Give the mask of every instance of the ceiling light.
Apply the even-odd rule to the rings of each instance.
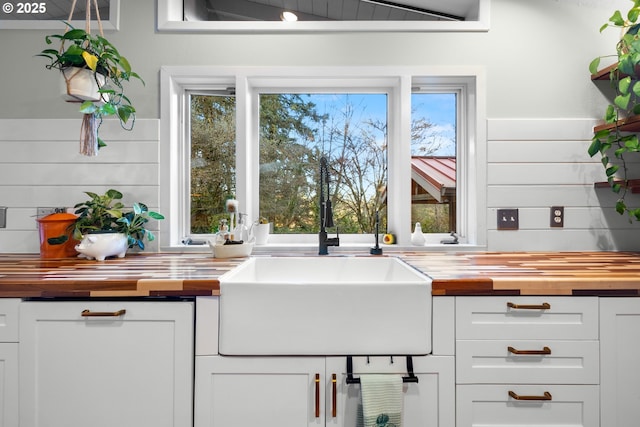
[[[294,22],[298,20],[298,18],[296,14],[290,11],[283,11],[280,16],[282,21],[287,22]]]

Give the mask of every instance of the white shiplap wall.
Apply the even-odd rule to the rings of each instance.
[[[487,202],[488,212],[487,249],[494,251],[545,250],[640,250],[640,223],[631,224],[613,210],[616,196],[607,189],[593,189],[593,181],[604,181],[604,173],[598,159],[591,159],[586,152],[595,120],[587,119],[488,119]],[[0,230],[0,252],[37,253],[40,248],[35,217],[37,207],[71,206],[85,199],[84,191],[103,192],[111,187],[124,191],[126,205],[139,200],[156,209],[159,204],[159,119],[138,120],[132,132],[122,131],[116,123],[109,121],[104,124],[101,134],[109,145],[93,158],[78,155],[79,119],[2,119],[0,123],[0,206],[8,206],[7,228]],[[498,231],[496,222],[497,208],[519,208],[520,229],[516,231]],[[550,206],[565,206],[565,228],[557,229],[549,227]],[[632,200],[640,206],[640,196],[634,195]],[[157,241],[148,250],[158,250]]]
[[[78,154],[81,119],[2,119],[0,123],[0,206],[7,206],[7,227],[0,230],[0,253],[39,253],[39,239],[36,219],[36,207],[71,207],[88,198],[83,191],[102,193],[111,187],[123,191],[125,204],[129,206],[136,201],[143,202],[156,211],[159,203],[159,120],[153,119],[137,120],[132,132],[123,131],[117,122],[110,120],[104,122],[101,129],[101,136],[108,145],[95,157],[86,157]],[[153,242],[147,250],[156,250],[158,242]],[[150,224],[150,229],[157,229],[157,224]]]
[[[488,124],[488,160],[487,165],[488,249],[497,251],[538,250],[586,250],[640,250],[640,223],[630,224],[626,217],[618,215],[613,208],[617,197],[608,189],[594,189],[593,182],[606,180],[599,157],[590,158],[587,151],[595,121],[590,119],[489,119]],[[497,230],[497,212],[498,208],[518,208],[520,227],[518,231]],[[550,206],[565,206],[565,228],[550,228]],[[627,199],[636,206],[640,206],[640,196],[634,195]]]

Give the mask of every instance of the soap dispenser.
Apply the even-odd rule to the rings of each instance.
[[[415,246],[423,246],[425,243],[425,238],[422,232],[421,225],[419,222],[416,222],[414,230],[411,236],[411,244]]]

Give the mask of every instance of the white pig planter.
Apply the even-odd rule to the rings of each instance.
[[[128,239],[126,235],[122,233],[102,233],[98,234],[89,234],[85,235],[79,244],[75,246],[77,252],[89,259],[95,259],[99,261],[104,261],[106,257],[115,256],[119,258],[124,258],[128,248]]]

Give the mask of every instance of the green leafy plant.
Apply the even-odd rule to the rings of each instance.
[[[148,210],[147,204],[136,202],[131,209],[126,209],[121,201],[123,194],[117,190],[111,189],[102,195],[91,192],[85,192],[91,199],[74,205],[75,212],[78,217],[72,227],[72,236],[79,241],[85,234],[110,232],[121,233],[127,235],[129,248],[136,246],[143,250],[145,249],[144,240],[153,241],[156,236],[145,226],[151,219],[160,220],[165,219],[162,214]],[[51,244],[61,244],[68,240],[68,236],[64,235],[52,238],[47,241]]]
[[[127,130],[131,130],[135,123],[135,109],[130,100],[125,94],[123,83],[135,79],[140,80],[144,86],[144,81],[137,73],[133,71],[129,62],[125,57],[121,55],[114,45],[101,35],[93,35],[82,29],[77,29],[66,23],[69,30],[61,34],[46,35],[45,41],[48,46],[60,41],[60,49],[47,48],[41,51],[37,56],[48,58],[50,62],[46,65],[47,69],[63,70],[68,67],[85,68],[91,70],[98,85],[101,99],[97,101],[84,101],[80,106],[79,111],[98,123],[95,127],[95,136],[98,148],[106,145],[98,135],[98,130],[103,118],[110,116],[114,116],[118,118],[122,127]],[[106,79],[103,84],[97,76],[102,74]]]
[[[622,30],[622,35],[616,46],[616,55],[611,55],[617,59],[617,65],[611,68],[608,76],[615,93],[613,103],[607,106],[604,116],[605,123],[611,125],[595,132],[588,150],[588,154],[592,157],[599,153],[609,183],[613,192],[619,195],[616,205],[616,211],[621,214],[627,213],[630,220],[640,220],[640,208],[633,208],[628,206],[625,201],[628,190],[628,163],[625,155],[640,152],[640,142],[636,133],[624,132],[620,127],[620,121],[627,117],[640,114],[640,83],[638,79],[640,75],[640,43],[640,24],[637,20],[640,16],[640,0],[632,0],[633,5],[624,15],[617,9],[610,18],[608,22],[601,26],[600,33],[610,26]],[[595,58],[588,67],[592,75],[598,72],[601,60],[604,56]],[[616,160],[613,164],[609,155],[612,150]]]

